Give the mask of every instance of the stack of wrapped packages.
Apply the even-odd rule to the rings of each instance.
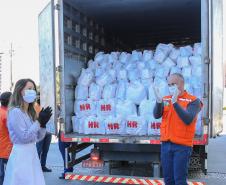
[[[158,86],[162,96],[169,95],[167,78],[170,74],[177,73],[181,73],[185,79],[185,90],[201,99],[203,91],[201,53],[201,43],[195,43],[193,47],[188,46],[177,48],[170,44],[159,44],[155,51],[148,50],[140,51],[132,51],[132,53],[122,52],[111,52],[109,55],[102,52],[97,53],[94,59],[89,61],[87,69],[82,69],[75,91],[75,100],[74,108],[75,116],[72,117],[73,131],[82,134],[104,134],[125,135],[146,136],[159,135],[160,131],[161,119],[155,119],[153,115],[153,109],[156,102],[153,90],[153,86]],[[196,132],[199,136],[202,132],[202,125],[201,116],[199,115]]]

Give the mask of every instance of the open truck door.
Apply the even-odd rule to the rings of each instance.
[[[43,10],[39,15],[38,19],[39,33],[39,57],[40,85],[40,98],[41,106],[44,107],[50,106],[53,110],[53,114],[47,125],[47,130],[53,134],[57,134],[56,108],[56,83],[55,50],[55,45],[54,22],[54,1],[52,0]]]

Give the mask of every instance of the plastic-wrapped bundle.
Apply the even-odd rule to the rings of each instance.
[[[148,126],[148,134],[149,136],[154,135],[160,135],[160,131],[161,121],[162,121],[160,117],[160,119],[156,119],[152,116],[148,116],[150,117],[146,117],[147,122]]]
[[[147,96],[149,97],[149,89],[151,85],[152,87],[153,82],[153,78],[148,78],[150,79],[141,79],[141,82],[144,86]]]
[[[98,66],[97,62],[93,61],[94,60],[89,60],[88,63],[88,69],[92,69],[90,70],[95,71],[96,67]]]
[[[134,103],[138,105],[139,105],[142,100],[147,98],[147,95],[144,87],[143,84],[142,84],[138,81],[133,81],[128,84],[128,87],[126,93],[126,99],[130,100]]]
[[[153,75],[148,68],[144,68],[146,69],[142,69],[140,73],[141,75],[141,79],[148,79],[153,77]]]
[[[184,57],[180,56],[179,58],[178,56],[177,62],[177,66],[180,68],[186,67],[190,65],[189,60],[189,58],[188,57]]]
[[[147,68],[148,68],[153,71],[154,70],[158,67],[158,63],[154,60],[150,60],[146,62],[146,64]]]
[[[170,75],[176,73],[182,74],[180,73],[182,73],[181,69],[177,66],[173,66],[170,70]]]
[[[122,52],[119,57],[120,64],[121,63],[123,63],[124,64],[128,62],[128,56],[129,56],[126,52]]]
[[[106,118],[104,122],[105,124],[105,126],[106,134],[110,134],[123,135],[125,134],[125,120],[123,119],[119,116],[113,117],[115,116],[110,116]]]
[[[106,100],[99,100],[97,103],[97,115],[102,116],[114,116],[115,114],[115,108],[116,104],[115,99],[110,99]]]
[[[132,54],[130,58],[131,61],[138,61],[142,59],[142,52],[140,52],[135,50],[131,52],[133,53]]]
[[[137,62],[136,66],[138,70],[140,70],[145,69],[146,65],[145,62],[139,61],[141,62]]]
[[[94,79],[94,75],[91,69],[82,69],[81,75],[80,76],[78,80],[78,84],[81,85],[86,86],[90,85],[90,84],[93,80]]]
[[[147,133],[147,123],[145,119],[145,118],[132,115],[130,116],[128,116],[126,120],[126,134],[139,136],[146,135]]]
[[[125,118],[130,115],[137,115],[137,112],[135,104],[128,100],[117,100],[116,107],[116,115],[118,115],[122,117],[123,118]]]
[[[154,60],[161,64],[162,63],[163,63],[167,56],[164,52],[164,51],[160,49],[156,51],[154,55]]]
[[[158,67],[155,71],[155,77],[162,78],[166,78],[169,74],[170,68],[162,66],[161,64],[159,67],[158,65]]]
[[[192,86],[190,83],[185,83],[185,86],[184,87],[187,92],[193,95],[194,94]]]
[[[94,116],[89,116],[85,119],[84,126],[84,134],[105,134],[105,127],[103,118]]]
[[[193,76],[201,78],[202,76],[202,65],[196,65],[198,66],[193,66],[192,69],[192,76]]]
[[[91,85],[89,87],[89,98],[92,100],[99,100],[101,98],[102,94],[102,92],[103,88],[95,83],[91,83]]]
[[[76,100],[86,100],[88,97],[88,86],[78,85],[77,85],[75,89],[75,96]]]
[[[202,64],[201,56],[199,55],[197,56],[191,56],[190,55],[189,60],[192,66],[197,66]]]
[[[161,50],[166,54],[164,55],[168,56],[170,52],[171,52],[174,47],[172,44],[163,44],[161,43],[157,45],[156,50],[157,51]]]
[[[188,57],[192,55],[193,51],[192,47],[189,45],[188,46],[180,47],[180,56],[184,57]]]
[[[106,86],[105,84],[102,95],[103,99],[108,99],[115,98],[117,84],[107,84]]]
[[[116,82],[116,70],[114,69],[110,69],[109,71],[108,69],[108,74],[110,78],[109,79],[109,83],[113,83]]]
[[[84,123],[85,117],[79,118],[76,116],[72,116],[72,124],[73,132],[74,132],[82,134],[84,133]]]
[[[148,88],[148,99],[154,101],[156,101],[156,97],[155,96],[153,86],[154,88],[154,84],[152,83]]]
[[[159,78],[155,78],[154,81],[154,86],[158,87],[160,92],[162,96],[166,96],[169,95],[169,90],[167,81],[164,79]]]
[[[119,81],[116,89],[116,93],[115,97],[118,99],[124,100],[126,98],[126,94],[127,86],[128,85],[127,81]]]
[[[130,81],[134,81],[140,79],[140,74],[138,69],[132,69],[134,70],[130,70],[126,73],[128,73],[128,78]]]
[[[196,43],[194,44],[193,55],[196,56],[200,55],[201,57],[202,53],[202,48],[201,43]]]
[[[127,80],[127,71],[125,69],[121,69],[120,71],[119,69],[117,76],[117,80]]]
[[[95,77],[98,77],[102,75],[105,71],[105,69],[99,66],[95,68]]]
[[[156,103],[156,101],[154,100],[148,100],[147,99],[143,100],[140,104],[139,109],[139,114],[141,117],[152,116],[153,116],[153,113],[154,107]]]
[[[170,58],[174,61],[176,62],[178,57],[180,56],[180,50],[178,49],[173,48],[171,52],[170,53],[169,58]]]
[[[135,62],[127,62],[129,63],[125,64],[125,68],[128,72],[130,70],[136,69],[137,66]]]
[[[95,57],[94,60],[98,62],[98,63],[103,61],[104,59],[104,52],[98,52]]]
[[[80,101],[75,101],[74,106],[74,112],[78,118],[85,117],[83,116],[95,115],[96,113],[96,102],[95,102],[91,100],[84,101],[82,100]]]
[[[182,68],[182,73],[183,77],[187,78],[185,77],[191,77],[192,71],[192,70],[191,66],[187,66],[187,67]]]
[[[153,57],[153,51],[149,50],[144,50],[143,53],[142,60],[144,61],[148,61],[152,59]]]
[[[203,82],[202,78],[196,77],[197,76],[193,76],[190,78],[190,82],[189,82],[192,86],[194,88],[199,88],[203,87]]]
[[[166,59],[162,64],[162,66],[169,68],[170,68],[176,65],[173,60],[168,57]]]
[[[102,87],[107,84],[111,82],[111,78],[109,74],[106,72],[104,72],[104,73],[96,78],[96,83],[100,86]]]

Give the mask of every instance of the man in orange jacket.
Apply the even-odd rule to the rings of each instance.
[[[11,92],[5,92],[1,94],[0,99],[1,104],[0,111],[0,185],[2,185],[4,180],[5,168],[7,162],[12,149],[12,143],[11,143],[8,131],[7,124],[7,109],[10,97],[12,96]]]
[[[162,98],[158,89],[155,86],[154,90],[156,98],[156,104],[154,110],[154,117],[157,119],[162,117],[162,120],[160,132],[160,139],[162,143],[161,148],[161,162],[162,166],[165,185],[187,185],[187,176],[189,161],[192,152],[193,140],[195,133],[195,128],[197,119],[197,115],[202,107],[202,103],[199,99],[192,95],[188,93],[184,90],[184,77],[180,74],[176,73],[169,76],[168,81],[169,91],[171,95]]]

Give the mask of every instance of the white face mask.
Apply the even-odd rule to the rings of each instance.
[[[174,86],[169,86],[169,91],[170,95],[173,95],[177,89],[178,88],[177,85],[172,85]]]
[[[36,97],[36,92],[37,91],[33,90],[27,89],[29,90],[25,90],[25,93],[23,97],[24,101],[28,103],[33,103],[35,101]]]

